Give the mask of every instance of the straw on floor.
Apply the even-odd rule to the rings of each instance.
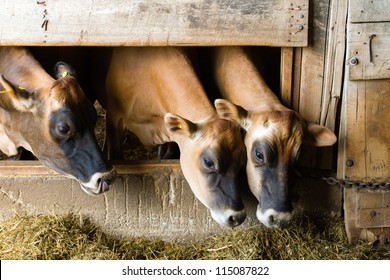
[[[390,255],[388,253],[372,249],[372,244],[362,242],[355,245],[348,244],[344,228],[343,220],[341,218],[315,219],[302,216],[296,218],[288,229],[272,230],[258,226],[234,229],[228,234],[212,236],[201,241],[182,244],[142,238],[128,238],[121,240],[116,239],[106,234],[96,225],[87,219],[75,214],[59,215],[40,215],[16,214],[11,218],[0,223],[0,259],[108,259],[112,260],[125,259],[129,260],[134,259],[240,259],[293,259],[297,260],[308,259],[389,259]]]

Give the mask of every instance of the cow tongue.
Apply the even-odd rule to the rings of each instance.
[[[101,193],[105,192],[109,190],[109,185],[103,180],[102,179],[99,183],[99,187],[100,193]]]

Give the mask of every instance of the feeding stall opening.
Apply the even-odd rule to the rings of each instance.
[[[336,19],[341,22],[346,10],[344,1],[315,1],[301,0],[287,1],[281,0],[249,1],[205,1],[195,0],[175,1],[147,0],[125,1],[55,1],[5,0],[0,3],[1,13],[0,46],[59,47],[172,46],[195,47],[244,45],[242,46],[263,46],[280,48],[280,98],[285,105],[295,110],[307,120],[335,129],[338,95],[341,82],[337,71],[342,65],[342,53],[338,39],[343,36],[343,25],[332,25]],[[197,236],[199,227],[210,233],[221,230],[210,218],[203,206],[195,200],[182,176],[178,162],[126,162],[114,163],[121,178],[104,197],[91,198],[78,191],[77,182],[66,179],[36,162],[18,162],[2,161],[0,167],[2,191],[8,195],[2,198],[2,217],[9,216],[17,198],[29,209],[36,212],[50,210],[53,204],[63,212],[77,210],[92,217],[118,235],[127,235],[132,230],[143,228],[142,232],[130,233],[164,237],[177,236]],[[329,189],[322,180],[314,178],[304,178],[297,183],[299,190],[305,194],[301,203],[303,208],[310,208],[314,211],[339,213],[341,206],[341,194],[339,189]],[[300,161],[302,166],[329,174],[334,169],[334,154],[332,148],[324,151],[309,149]],[[256,222],[253,212],[248,219],[248,224]]]

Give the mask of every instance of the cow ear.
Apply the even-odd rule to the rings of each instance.
[[[33,95],[26,91],[23,87],[14,85],[10,82],[1,74],[0,75],[0,106],[7,110],[30,111],[34,105],[34,100]]]
[[[164,118],[166,128],[171,135],[179,135],[184,136],[190,138],[193,136],[197,129],[197,125],[188,120],[181,117],[175,114],[169,113],[167,113]]]
[[[304,142],[310,144],[310,145],[319,147],[322,146],[330,146],[334,144],[337,140],[336,136],[331,130],[324,126],[308,122],[307,122],[305,126],[304,127]]]
[[[216,99],[214,103],[217,112],[220,117],[234,122],[238,124],[242,127],[245,128],[245,124],[247,119],[248,113],[245,109],[240,106],[234,104],[224,99]]]
[[[74,68],[68,64],[60,61],[61,62],[57,62],[54,68],[55,75],[57,79],[63,78],[68,76],[72,76],[76,78],[77,78],[77,74]]]

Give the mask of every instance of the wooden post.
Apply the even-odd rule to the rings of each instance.
[[[293,77],[293,58],[294,48],[284,47],[281,50],[281,60],[280,75],[281,87],[280,85],[281,91],[281,95],[282,103],[289,108],[293,107],[292,106],[292,101],[293,95],[292,97]]]

